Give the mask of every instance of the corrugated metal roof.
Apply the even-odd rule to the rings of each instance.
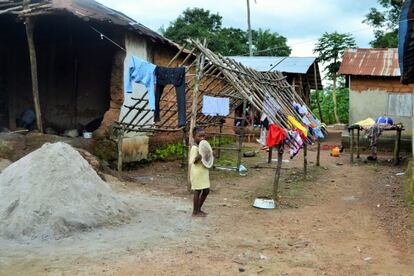
[[[246,56],[231,56],[231,58],[241,63],[245,66],[250,67],[258,71],[263,72],[267,72],[271,69],[271,72],[277,71],[281,72],[290,73],[306,74],[311,66],[316,61],[316,57],[287,57],[265,56],[256,56],[252,57]]]
[[[89,20],[104,23],[117,25],[147,37],[154,42],[158,42],[178,48],[179,45],[139,23],[122,13],[105,6],[93,0],[38,0],[33,2],[43,4],[30,10],[30,15],[36,15],[60,13],[62,12],[69,13],[85,20]],[[14,6],[22,6],[22,1],[16,0],[11,0],[7,1],[1,2],[0,8],[0,12]]]
[[[343,58],[338,74],[343,75],[354,75],[377,76],[397,77],[400,76],[400,72],[398,60],[398,49],[394,48],[387,49],[346,49]]]

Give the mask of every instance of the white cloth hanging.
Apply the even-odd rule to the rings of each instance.
[[[207,96],[203,96],[203,100],[202,113],[207,116],[222,116],[224,117],[229,115],[230,111],[230,102],[229,98],[224,98]]]

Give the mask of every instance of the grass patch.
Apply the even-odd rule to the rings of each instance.
[[[183,153],[183,144],[181,143],[171,143],[173,144],[168,144],[163,147],[157,149],[149,154],[148,159],[148,161],[164,161],[175,160],[181,158]]]
[[[179,143],[172,143],[156,149],[152,152],[149,154],[148,159],[144,162],[163,161],[171,161],[175,160],[180,159],[182,158],[183,150],[183,146],[182,142],[177,142]],[[221,146],[227,145],[233,143],[234,139],[231,137],[223,137],[221,141]],[[211,147],[218,147],[219,145],[219,139],[210,138],[206,140],[210,143]]]
[[[404,198],[406,203],[410,206],[414,206],[414,165],[413,160],[411,160],[408,165],[406,173],[405,185],[404,190]]]

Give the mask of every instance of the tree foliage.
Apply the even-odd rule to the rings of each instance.
[[[248,35],[246,31],[236,28],[228,28],[222,27],[222,17],[218,14],[212,14],[210,11],[200,8],[185,9],[182,14],[165,29],[161,28],[163,35],[172,40],[180,44],[184,43],[186,39],[190,38],[203,40],[207,38],[208,47],[215,52],[219,53],[226,56],[237,55],[244,55],[249,52],[248,45]],[[287,44],[287,39],[280,34],[269,31],[271,30],[252,30],[254,52],[260,55],[269,55],[286,56],[290,55],[291,51]]]
[[[223,54],[221,55],[229,56],[242,55],[249,52],[248,43],[248,39],[245,31],[237,28],[222,28],[215,36],[213,41],[209,41],[209,46],[213,51]]]
[[[315,46],[314,53],[318,54],[318,58],[325,66],[325,70],[329,79],[333,80],[332,92],[333,108],[334,116],[337,123],[340,123],[341,119],[339,115],[340,110],[338,109],[337,100],[336,88],[337,84],[337,73],[339,69],[341,63],[341,59],[344,52],[346,48],[355,48],[356,44],[355,40],[352,35],[348,34],[343,34],[336,32],[332,33],[324,33]]]
[[[273,33],[269,30],[262,30],[260,27],[257,31],[253,30],[252,35],[254,50],[258,55],[267,56],[289,56],[291,53],[291,48],[287,44],[287,39],[283,36],[282,36],[277,33]]]
[[[369,13],[365,17],[363,22],[373,27],[374,29],[374,40],[370,42],[371,46],[375,48],[394,48],[398,47],[398,34],[399,18],[404,1],[405,0],[377,0],[378,4],[383,8],[381,10],[376,8],[371,8]]]
[[[323,115],[324,123],[329,124],[334,124],[336,121],[334,111],[334,103],[332,93],[332,87],[331,87],[319,92],[320,103],[321,105],[321,110]],[[349,120],[349,89],[341,86],[337,90],[337,103],[338,115],[341,122],[347,124]],[[318,110],[317,101],[317,96],[314,91],[311,95],[311,108],[315,115],[320,119],[318,114],[319,114]]]
[[[194,9],[187,8],[184,12],[165,29],[164,35],[168,38],[172,39],[178,43],[183,44],[187,38],[202,39],[207,38],[205,39],[211,40],[218,31],[221,30],[222,21],[222,17],[218,14],[212,14],[209,10],[205,10],[201,8],[192,8]]]
[[[314,49],[314,53],[318,54],[318,60],[324,64],[326,72],[328,77],[333,80],[335,78],[340,66],[341,62],[342,55],[344,54],[345,49],[350,48],[355,48],[356,44],[355,40],[351,34],[337,33],[339,32],[328,33],[326,31],[318,41]]]

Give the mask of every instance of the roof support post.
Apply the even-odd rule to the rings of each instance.
[[[34,29],[34,24],[33,19],[26,15],[25,20],[25,25],[26,33],[28,44],[30,59],[31,70],[32,88],[33,99],[34,107],[36,115],[36,121],[38,130],[43,134],[43,129],[41,111],[39,97],[38,79],[36,51],[35,47],[33,31]],[[23,8],[24,10],[29,8],[30,0],[23,0]]]

